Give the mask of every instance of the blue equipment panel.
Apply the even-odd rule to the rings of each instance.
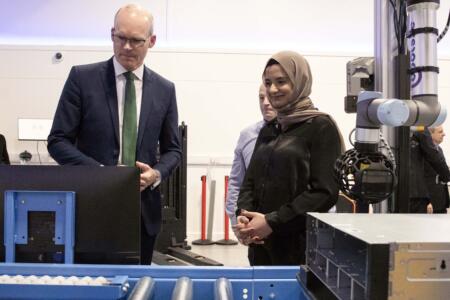
[[[55,235],[53,239],[55,245],[64,245],[64,263],[73,263],[74,255],[75,229],[75,192],[46,191],[5,191],[4,214],[4,230],[5,262],[15,262],[15,244],[27,245],[28,241],[28,214],[31,212],[55,212]]]
[[[155,283],[153,289],[151,299],[172,299],[172,294],[178,278],[187,277],[192,280],[192,299],[215,299],[215,283],[220,278],[226,278],[231,284],[232,294],[229,299],[243,299],[247,300],[268,299],[293,299],[306,300],[310,299],[307,293],[298,282],[296,278],[301,271],[299,267],[246,267],[240,268],[218,267],[129,266],[105,265],[33,264],[14,264],[6,263],[0,265],[0,274],[27,276],[32,275],[41,276],[45,275],[54,276],[84,276],[112,278],[120,276],[126,276],[127,282],[114,287],[114,292],[106,286],[52,286],[52,290],[32,285],[27,286],[27,294],[21,295],[23,289],[14,284],[0,284],[0,298],[17,299],[80,299],[77,295],[89,295],[90,299],[119,299],[129,295],[138,280],[144,277],[151,277]],[[126,294],[120,294],[118,289],[119,289]]]
[[[67,285],[45,284],[0,284],[0,299],[23,299],[46,300],[59,299],[96,300],[119,299],[123,298],[126,294],[128,290],[128,278],[125,276],[118,276],[109,279],[111,283],[107,285],[90,286],[88,285]]]

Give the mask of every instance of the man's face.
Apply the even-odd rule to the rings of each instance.
[[[153,47],[156,41],[156,35],[149,35],[150,27],[151,25],[148,19],[141,15],[133,14],[126,12],[119,12],[116,18],[115,27],[111,29],[111,37],[113,42],[114,54],[119,63],[126,69],[129,71],[135,70],[143,64],[148,49]]]
[[[444,131],[442,126],[440,126],[435,128],[433,133],[431,133],[431,136],[434,143],[438,145],[442,143],[445,135]]]
[[[275,64],[266,68],[264,75],[264,82],[269,99],[272,106],[275,110],[279,109],[287,105],[291,100],[293,93],[293,85],[285,71],[281,67],[279,64]]]
[[[262,114],[265,121],[269,121],[276,117],[277,113],[276,112],[272,107],[268,99],[266,92],[265,86],[263,85],[262,84],[259,90],[259,99],[260,109]]]

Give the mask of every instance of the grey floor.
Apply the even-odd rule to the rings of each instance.
[[[247,255],[247,247],[240,244],[231,246],[229,245],[226,246],[213,244],[215,245],[202,246],[194,245],[190,242],[189,243],[192,247],[191,251],[224,264],[224,266],[236,267],[240,267],[249,266]]]

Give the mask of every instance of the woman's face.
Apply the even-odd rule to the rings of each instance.
[[[275,64],[266,68],[264,75],[264,82],[269,99],[274,109],[279,109],[287,105],[291,100],[293,92],[293,85],[286,73],[279,64]]]

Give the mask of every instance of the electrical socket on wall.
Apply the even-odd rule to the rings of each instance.
[[[18,140],[41,141],[46,141],[51,129],[52,124],[53,120],[51,119],[20,119],[19,117],[18,122]]]

